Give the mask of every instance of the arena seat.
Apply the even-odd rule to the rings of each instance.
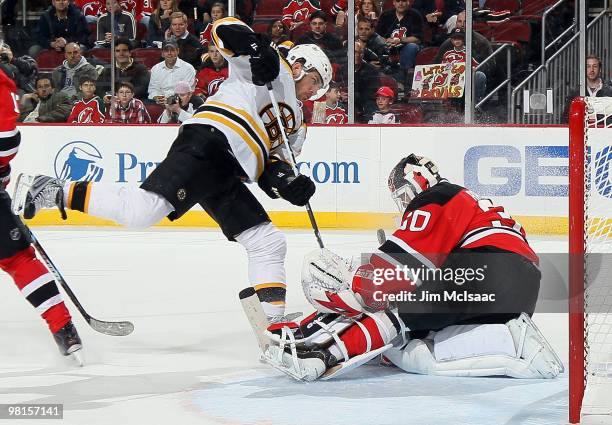
[[[487,0],[485,8],[495,11],[508,10],[512,13],[516,13],[521,7],[519,0]]]
[[[147,26],[141,23],[137,23],[136,38],[137,41],[144,41],[146,42],[148,30]]]
[[[140,48],[132,50],[132,57],[136,60],[146,65],[149,69],[161,61],[161,50],[157,48]]]
[[[261,21],[257,21],[252,24],[251,27],[255,33],[266,33],[268,27],[271,20],[263,21],[262,19]]]
[[[386,74],[382,74],[379,79],[379,82],[380,86],[387,86],[391,88],[394,92],[397,98],[398,92],[398,84],[396,80],[391,76]]]
[[[412,104],[402,103],[393,104],[390,108],[391,112],[396,113],[399,117],[400,123],[404,124],[411,123],[421,123],[423,119],[423,114],[421,109],[418,105]]]
[[[62,64],[65,59],[65,56],[63,52],[58,52],[54,50],[41,50],[36,58],[37,64],[40,72],[51,72],[55,68]]]
[[[282,11],[285,4],[285,0],[267,0],[261,1],[257,4],[255,11],[255,17],[268,16],[274,16],[278,17],[282,16]]]
[[[499,41],[520,42],[529,43],[531,40],[531,27],[529,22],[520,20],[509,20],[511,21],[502,22],[498,24],[491,24],[492,31],[490,38],[493,41]]]
[[[420,65],[431,64],[433,60],[437,54],[439,49],[438,47],[427,47],[423,49],[417,54],[416,61],[416,65]]]
[[[86,56],[90,57],[94,57],[98,59],[107,63],[111,63],[111,52],[110,48],[97,47],[99,48],[94,48],[90,50],[86,53]]]
[[[157,123],[157,121],[159,117],[163,112],[165,108],[161,105],[159,105],[155,103],[145,103],[145,106],[151,118],[152,123]]]

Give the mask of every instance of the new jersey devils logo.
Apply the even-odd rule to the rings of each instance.
[[[94,112],[92,107],[87,107],[81,111],[78,115],[77,119],[79,123],[90,123],[94,122],[93,120],[93,116]]]
[[[209,96],[211,96],[216,93],[219,88],[219,87],[224,80],[225,82],[225,77],[221,77],[213,79],[209,82],[208,87],[208,92]]]
[[[401,27],[396,29],[391,33],[391,38],[400,38],[406,37],[407,30],[405,27]]]
[[[303,8],[296,10],[293,14],[293,20],[296,22],[300,22],[306,20],[309,15],[309,9],[307,8]]]
[[[275,148],[283,142],[275,112],[272,105],[268,104],[260,113],[260,116],[263,122],[271,144],[271,149]],[[281,114],[281,120],[287,135],[289,135],[297,131],[295,114],[289,105],[279,102],[279,107]]]

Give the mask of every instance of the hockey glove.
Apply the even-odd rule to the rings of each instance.
[[[311,179],[303,174],[296,177],[290,165],[280,159],[273,157],[264,170],[258,181],[260,188],[269,196],[274,199],[280,197],[297,206],[304,206],[314,194],[316,189],[315,185]]]
[[[251,48],[249,54],[251,57],[249,61],[250,63],[252,75],[252,80],[255,85],[262,86],[276,79],[279,74],[280,64],[279,55],[272,42],[266,35],[260,34],[255,34],[258,38],[251,44]]]
[[[2,190],[6,189],[7,186],[10,180],[10,176],[11,168],[9,164],[8,164],[4,166],[0,166],[0,189]]]

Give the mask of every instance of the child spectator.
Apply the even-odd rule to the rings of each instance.
[[[339,125],[348,124],[348,116],[346,110],[340,106],[341,93],[339,84],[335,82],[331,82],[328,91],[326,92],[324,106],[325,104],[324,116],[323,120],[316,118],[318,106],[316,101],[315,104],[312,122],[323,122],[329,125]]]
[[[116,99],[111,99],[111,104],[108,108],[108,114],[106,122],[115,123],[121,123],[138,124],[151,123],[151,119],[145,106],[141,100],[134,98],[134,86],[128,82],[121,82],[118,87]]]
[[[68,123],[103,123],[105,115],[105,106],[101,98],[95,94],[96,90],[96,80],[89,78],[85,78],[81,81],[80,90],[82,94],[82,98],[73,105],[71,113],[67,120]]]
[[[226,60],[220,53],[214,44],[210,44],[208,47],[208,53],[204,56],[203,65],[201,69],[196,76],[196,82],[195,95],[203,98],[204,100],[216,93],[221,83],[228,78],[228,65]]]
[[[170,17],[174,12],[178,12],[178,0],[159,0],[158,6],[151,15],[148,25],[147,38],[147,45],[161,48],[161,44],[165,37],[166,32],[170,27]]]
[[[378,109],[374,112],[368,122],[368,124],[399,124],[400,122],[397,115],[390,111],[390,107],[395,97],[395,94],[391,88],[387,86],[381,86],[376,92],[376,104]]]
[[[455,28],[451,33],[449,37],[454,49],[448,51],[442,56],[441,63],[446,63],[465,62],[466,58],[465,37],[465,32],[459,28]],[[474,74],[474,83],[476,99],[476,103],[484,97],[486,90],[487,76],[481,71],[476,71]],[[474,68],[479,64],[474,57],[472,57],[472,67]]]
[[[106,0],[106,7],[107,11],[100,16],[97,21],[97,38],[96,45],[100,47],[110,47],[112,35],[111,20],[111,16],[108,10],[111,10],[114,15],[115,37],[119,37],[126,38],[130,40],[134,40],[136,33],[136,25],[134,17],[131,13],[123,10],[118,0]]]
[[[282,23],[291,31],[308,21],[312,13],[320,9],[319,1],[315,0],[288,0],[282,11]]]
[[[213,24],[216,20],[221,19],[227,16],[226,8],[224,4],[219,2],[215,2],[211,7],[211,14],[210,12],[211,20],[207,24],[203,31],[201,31],[199,36],[199,40],[202,46],[206,46],[212,43],[212,38],[211,33]]]

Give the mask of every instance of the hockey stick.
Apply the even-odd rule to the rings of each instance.
[[[291,165],[295,175],[299,175],[296,164],[296,159],[292,149],[291,149],[285,129],[281,119],[281,115],[277,100],[276,101],[271,82],[268,82],[266,85],[275,114],[276,114],[277,122],[279,126],[279,131],[282,136],[283,142],[283,148],[286,154],[288,153],[287,158],[291,161],[290,165]],[[311,207],[310,202],[307,202],[305,206],[307,211],[310,222],[319,246],[322,250],[324,246],[314,214]]]
[[[87,313],[72,290],[68,285],[63,277],[33,233],[25,223],[22,223],[24,228],[29,235],[34,247],[56,280],[62,287],[70,299],[90,326],[95,330],[106,335],[119,336],[126,336],[133,332],[134,326],[131,322],[127,321],[115,322],[102,321],[94,318]]]

